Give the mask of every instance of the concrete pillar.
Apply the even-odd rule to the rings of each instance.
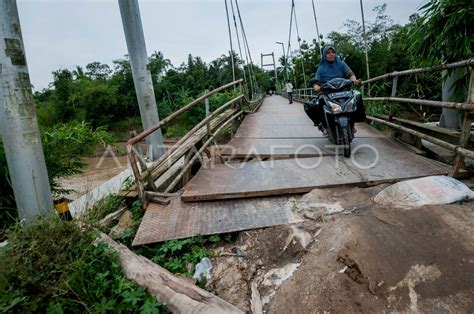
[[[465,75],[465,71],[464,67],[459,69],[454,69],[449,72],[446,70],[443,71],[442,76],[442,101],[463,102],[466,100],[465,93],[456,94],[455,87],[456,83]],[[455,109],[442,108],[442,114],[440,118],[439,126],[451,129],[458,130],[462,129],[463,119],[462,111]]]
[[[143,128],[147,129],[158,123],[159,119],[156,102],[149,65],[139,8],[138,0],[118,0],[121,14],[132,71],[133,79],[138,101]],[[164,153],[163,139],[161,129],[146,137],[148,148],[148,156],[149,160],[155,160]]]
[[[20,219],[32,220],[39,216],[47,216],[54,213],[53,204],[46,166],[37,120],[26,60],[17,7],[15,0],[1,0],[0,5],[0,130],[6,155],[7,162]]]

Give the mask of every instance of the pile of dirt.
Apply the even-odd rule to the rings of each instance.
[[[408,210],[387,208],[374,205],[371,199],[383,186],[367,188],[340,188],[316,190],[294,200],[294,211],[307,219],[300,225],[280,226],[242,232],[237,242],[220,247],[213,261],[213,274],[208,286],[211,291],[246,312],[257,311],[260,304],[266,312],[281,312],[296,313],[329,311],[336,312],[383,312],[387,311],[456,312],[471,312],[474,308],[474,212],[474,205],[469,203],[464,204],[420,207]]]

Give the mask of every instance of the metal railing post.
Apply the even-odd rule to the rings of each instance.
[[[393,78],[392,87],[391,97],[396,97],[398,81],[398,76],[396,76]],[[393,106],[390,106],[389,121],[391,121],[393,116]]]
[[[207,118],[210,114],[209,105],[209,99],[207,96],[205,99],[205,114]],[[211,134],[211,130],[210,121],[209,121],[206,123],[207,127],[207,134],[209,135]],[[209,89],[205,89],[205,94],[209,93]]]

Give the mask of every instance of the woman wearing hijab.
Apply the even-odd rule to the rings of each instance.
[[[319,92],[321,88],[321,85],[329,81],[334,78],[348,78],[356,85],[360,85],[360,82],[347,64],[336,55],[336,49],[332,46],[328,46],[323,49],[323,56],[316,73],[315,78],[311,81],[314,82],[313,87],[315,91]],[[324,100],[320,97],[319,102],[316,106],[310,106],[305,109],[307,114],[317,127],[318,125],[326,137],[327,133],[327,126],[323,114]],[[352,121],[355,122],[363,122],[365,119],[365,112],[362,100],[359,94],[357,97],[357,108],[354,113]],[[355,129],[353,127],[354,132],[355,134]]]

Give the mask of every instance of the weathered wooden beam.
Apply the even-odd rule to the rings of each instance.
[[[177,142],[163,155],[155,162],[149,166],[152,172],[165,160],[176,150],[182,145],[190,138],[198,132],[205,124],[210,123],[210,127],[212,130],[212,122],[208,122],[211,120],[216,119],[223,114],[222,112],[233,104],[240,100],[245,96],[240,95],[226,103],[221,106],[204,119],[194,127],[184,136]],[[222,113],[219,115],[217,114]]]
[[[191,166],[196,159],[220,132],[224,129],[236,118],[242,114],[243,114],[243,111],[240,111],[231,117],[216,130],[207,140],[202,146],[196,154],[191,158],[178,175],[171,183],[166,189],[165,192],[170,192],[176,185],[182,177]]]
[[[171,312],[176,313],[244,313],[236,307],[216,296],[192,284],[183,278],[177,277],[163,268],[144,257],[134,253],[125,246],[116,242],[106,235],[102,233],[97,242],[102,242],[107,244],[118,253],[118,258],[125,276],[141,287],[146,289],[150,295],[156,298],[159,302],[164,303]]]
[[[200,103],[205,99],[216,93],[226,89],[233,86],[241,83],[242,79],[235,81],[227,84],[215,89],[208,93],[202,96],[197,98],[185,106],[181,108],[152,127],[142,132],[127,142],[132,145],[139,142],[149,135],[156,131],[168,123],[173,120],[182,113],[190,109],[196,105]]]
[[[168,169],[170,165],[174,164],[178,160],[190,149],[199,141],[206,135],[206,129],[203,125],[200,129],[193,133],[191,137],[184,143],[171,152],[170,156],[156,167],[152,169],[152,177],[155,179]],[[219,125],[230,116],[235,113],[237,109],[228,109],[211,122],[211,130]]]
[[[470,59],[457,62],[449,64],[445,64],[437,65],[431,67],[421,68],[412,69],[403,71],[397,71],[369,79],[361,82],[363,84],[367,84],[372,82],[381,80],[386,79],[392,77],[396,77],[410,74],[414,74],[433,71],[437,71],[455,68],[466,67],[474,65],[474,58],[470,58]]]
[[[407,103],[427,106],[431,106],[452,109],[465,110],[469,111],[474,110],[474,103],[470,102],[462,103],[440,101],[427,100],[419,99],[403,98],[391,97],[372,97],[368,98],[364,98],[364,100],[371,101],[384,101],[388,102]]]
[[[373,115],[376,117],[387,121],[394,122],[401,125],[426,134],[455,145],[459,144],[461,133],[459,131],[436,126],[428,124],[404,119],[396,117],[392,117],[385,115]],[[474,144],[474,138],[470,137],[468,144]]]
[[[465,157],[474,158],[474,151],[468,150],[458,146],[427,135],[423,133],[415,131],[409,128],[401,126],[397,124],[393,123],[371,116],[367,116],[367,119],[374,121],[411,134],[435,144],[462,155]]]

